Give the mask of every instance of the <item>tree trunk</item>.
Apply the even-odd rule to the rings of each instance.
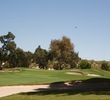
[[[2,60],[0,63],[0,70],[4,69],[2,67]]]

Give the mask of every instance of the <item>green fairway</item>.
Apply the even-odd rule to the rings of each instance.
[[[81,76],[71,75],[66,74],[66,71],[64,70],[60,71],[56,71],[55,69],[55,71],[41,70],[33,70],[33,69],[31,70],[27,69],[23,69],[23,71],[19,72],[0,72],[0,86],[7,85],[13,85],[28,84],[45,84],[55,82],[62,81],[66,81],[78,79],[86,79],[89,77],[85,76]]]
[[[24,85],[39,84],[49,84],[55,82],[69,81],[76,80],[84,80],[88,79],[93,78],[92,76],[80,75],[71,75],[65,73],[70,72],[76,71],[84,73],[91,73],[103,75],[99,78],[108,78],[109,80],[110,76],[110,72],[105,71],[101,70],[90,69],[82,70],[76,69],[78,70],[55,70],[51,71],[47,70],[43,70],[27,69],[24,68],[19,70],[23,70],[19,72],[0,72],[0,86],[13,85]]]
[[[21,70],[18,72],[0,72],[0,86],[13,85],[23,85],[46,84],[50,84],[50,87],[54,86],[56,83],[54,82],[63,82],[67,81],[82,80],[83,83],[88,82],[86,83],[91,82],[96,83],[94,82],[99,82],[99,83],[104,81],[105,82],[110,82],[110,72],[101,70],[90,69],[86,69],[80,70],[82,69],[66,70],[55,70],[51,71],[47,70],[43,70],[27,69],[23,68],[18,70]],[[95,89],[95,88],[91,90],[92,89],[85,89],[85,88],[78,90],[59,90],[59,87],[58,90],[45,91],[35,92],[21,93],[5,97],[0,98],[0,100],[15,100],[13,99],[20,100],[55,100],[110,100],[110,89],[108,88]],[[101,75],[100,77],[88,76],[87,77],[88,72],[90,74],[96,74]],[[83,75],[66,74],[69,72],[77,72],[82,74]]]

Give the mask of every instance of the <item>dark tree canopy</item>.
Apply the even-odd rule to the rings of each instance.
[[[81,60],[78,65],[78,68],[83,69],[90,69],[91,68],[91,64],[86,60]]]
[[[79,57],[77,52],[75,52],[75,47],[73,43],[72,44],[71,39],[66,36],[64,36],[60,39],[57,39],[51,40],[50,45],[50,49],[47,51],[46,49],[42,49],[40,45],[36,48],[34,53],[33,53],[29,51],[22,51],[24,50],[18,47],[16,49],[16,43],[14,42],[15,36],[13,33],[9,32],[7,33],[9,34],[0,36],[0,43],[3,45],[0,48],[0,70],[2,70],[4,68],[24,67],[29,67],[31,64],[31,68],[39,68],[37,67],[44,69],[55,69],[59,70],[66,69],[75,68],[88,69],[92,68],[105,70],[109,71],[110,69],[110,62],[104,61],[98,61],[88,60],[84,60],[80,58]]]
[[[2,51],[1,56],[1,63],[2,65],[2,61],[7,61],[7,60],[11,61],[9,59],[11,59],[13,54],[11,53],[14,53],[16,48],[16,43],[14,41],[15,36],[10,32],[9,31],[7,35],[0,36],[0,41],[3,45],[2,44],[2,49],[1,53]],[[10,54],[10,58],[9,57]]]
[[[0,40],[3,45],[2,47],[3,53],[7,53],[9,50],[9,52],[13,52],[15,50],[16,46],[15,42],[13,41],[15,37],[11,32],[7,32],[9,33],[6,35],[0,36]]]
[[[72,44],[70,39],[71,38],[69,38],[65,36],[63,36],[61,40],[52,40],[50,46],[50,48],[51,58],[57,61],[59,63],[57,64],[58,68],[56,69],[64,69],[62,68],[67,67],[68,63],[72,68],[75,64],[76,62],[77,64],[78,58],[78,53],[75,53],[74,48],[73,42]]]
[[[110,66],[109,65],[106,61],[102,61],[101,64],[101,69],[104,70],[109,71],[110,70]]]
[[[45,67],[46,69],[47,61],[48,61],[47,58],[48,53],[44,48],[43,50],[39,44],[38,49],[37,47],[34,53],[34,59],[37,64],[39,64],[39,67],[44,69]]]

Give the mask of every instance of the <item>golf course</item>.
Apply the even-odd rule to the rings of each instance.
[[[0,63],[0,100],[110,100],[110,45],[109,47],[110,39],[110,0],[0,0]]]
[[[109,87],[110,79],[110,72],[108,71],[92,69],[80,69],[62,70],[44,70],[38,69],[40,70],[35,69],[23,68],[14,68],[8,70],[8,69],[4,71],[0,71],[0,87],[11,86],[19,86],[24,85],[22,86],[35,85],[49,85],[49,87],[50,88],[46,89],[42,87],[39,87],[38,91],[31,92],[33,91],[28,92],[24,92],[4,97],[1,97],[0,100],[14,100],[12,99],[21,100],[44,100],[42,99],[49,100],[69,100],[109,100],[110,98],[110,85]]]

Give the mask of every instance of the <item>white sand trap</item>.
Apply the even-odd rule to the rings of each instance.
[[[100,77],[102,75],[96,74],[87,74],[87,76],[89,76]]]
[[[19,93],[24,92],[31,92],[40,91],[38,90],[39,88],[48,89],[49,87],[49,85],[28,85],[26,86],[6,86],[0,87],[0,97],[2,97],[10,95]]]
[[[91,74],[89,73],[85,74],[77,72],[68,72],[65,74],[77,75],[81,75],[90,76],[99,77],[103,75],[95,74]]]
[[[75,72],[68,72],[65,74],[69,74],[78,75],[83,75],[81,73]]]

